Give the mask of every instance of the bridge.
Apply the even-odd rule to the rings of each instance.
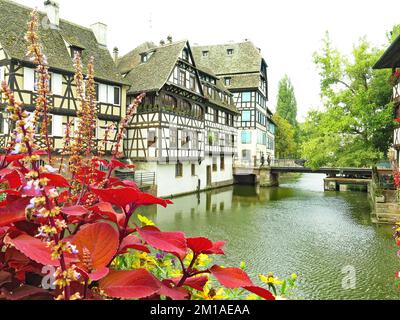
[[[275,186],[279,185],[279,174],[286,173],[313,173],[326,174],[328,179],[325,179],[325,190],[337,190],[341,189],[341,186],[353,184],[358,185],[368,185],[372,177],[372,168],[356,168],[346,167],[340,168],[330,167],[326,167],[315,169],[305,166],[306,162],[304,160],[288,159],[275,159],[268,163],[263,164],[258,161],[238,162],[234,162],[234,179],[236,184],[250,184],[264,186]]]
[[[272,173],[314,173],[325,174],[329,176],[344,176],[372,178],[372,168],[365,168],[343,167],[334,168],[336,167],[324,167],[316,169],[309,168],[304,166],[306,161],[302,160],[281,159],[276,159],[271,161],[270,168]]]

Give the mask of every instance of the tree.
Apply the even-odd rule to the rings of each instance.
[[[384,51],[372,47],[365,38],[360,39],[359,43],[353,47],[352,57],[343,56],[337,49],[333,48],[327,32],[324,41],[324,45],[320,53],[314,53],[314,61],[319,70],[321,90],[321,96],[324,107],[323,111],[310,111],[303,127],[302,155],[311,167],[319,167],[324,165],[343,166],[371,166],[386,155],[392,140],[394,124],[393,119],[393,105],[391,101],[392,89],[388,80],[391,73],[385,70],[373,70],[372,67]]]
[[[276,113],[281,117],[286,120],[295,128],[297,125],[297,104],[295,96],[294,89],[289,77],[286,75],[279,81],[279,89],[278,93]]]
[[[295,130],[293,126],[285,119],[276,113],[273,116],[273,120],[277,126],[275,139],[276,143],[275,150],[277,158],[289,158],[296,154],[297,150],[297,146],[295,142]]]

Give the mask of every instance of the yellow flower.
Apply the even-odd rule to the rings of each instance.
[[[279,278],[275,278],[272,273],[269,273],[268,276],[263,275],[261,274],[259,275],[259,279],[264,283],[268,284],[269,285],[279,285],[283,284],[283,281],[278,279]]]
[[[132,263],[131,267],[135,269],[138,268],[150,268],[148,269],[154,268],[157,264],[157,263],[156,259],[152,256],[144,252],[136,252],[135,255],[136,260]]]
[[[155,226],[155,223],[151,220],[146,217],[139,214],[138,213],[138,218],[141,223],[145,226]]]
[[[207,282],[204,288],[203,292],[200,292],[194,295],[194,298],[198,300],[224,300],[228,298],[223,287],[217,290],[213,289],[215,288],[210,288],[210,282]]]

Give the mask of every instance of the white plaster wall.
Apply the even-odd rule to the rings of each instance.
[[[231,155],[225,155],[225,169],[221,171],[220,164],[220,154],[216,155],[217,161],[217,171],[215,172],[212,171],[212,183],[218,183],[228,181],[233,179],[233,159]],[[210,165],[212,167],[213,162],[212,160],[213,156],[207,156],[204,162],[205,164],[205,170],[204,179],[206,179],[206,167]]]

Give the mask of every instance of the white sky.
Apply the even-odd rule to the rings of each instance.
[[[189,39],[191,45],[221,43],[250,39],[260,48],[269,68],[270,109],[275,110],[278,82],[286,72],[292,80],[298,102],[299,120],[303,119],[309,109],[320,106],[319,91],[319,76],[312,59],[312,54],[321,47],[321,40],[328,29],[335,45],[343,52],[350,53],[353,45],[364,34],[373,45],[386,46],[386,31],[391,30],[393,25],[400,22],[400,0],[330,0],[199,0],[193,1],[185,0],[147,0],[143,1],[121,0],[60,0],[60,17],[87,26],[99,21],[108,24],[108,44],[111,50],[116,45],[120,50],[120,54],[126,53],[142,42],[151,40],[157,43],[171,34],[174,40]],[[16,0],[25,5],[42,9],[44,0]]]

